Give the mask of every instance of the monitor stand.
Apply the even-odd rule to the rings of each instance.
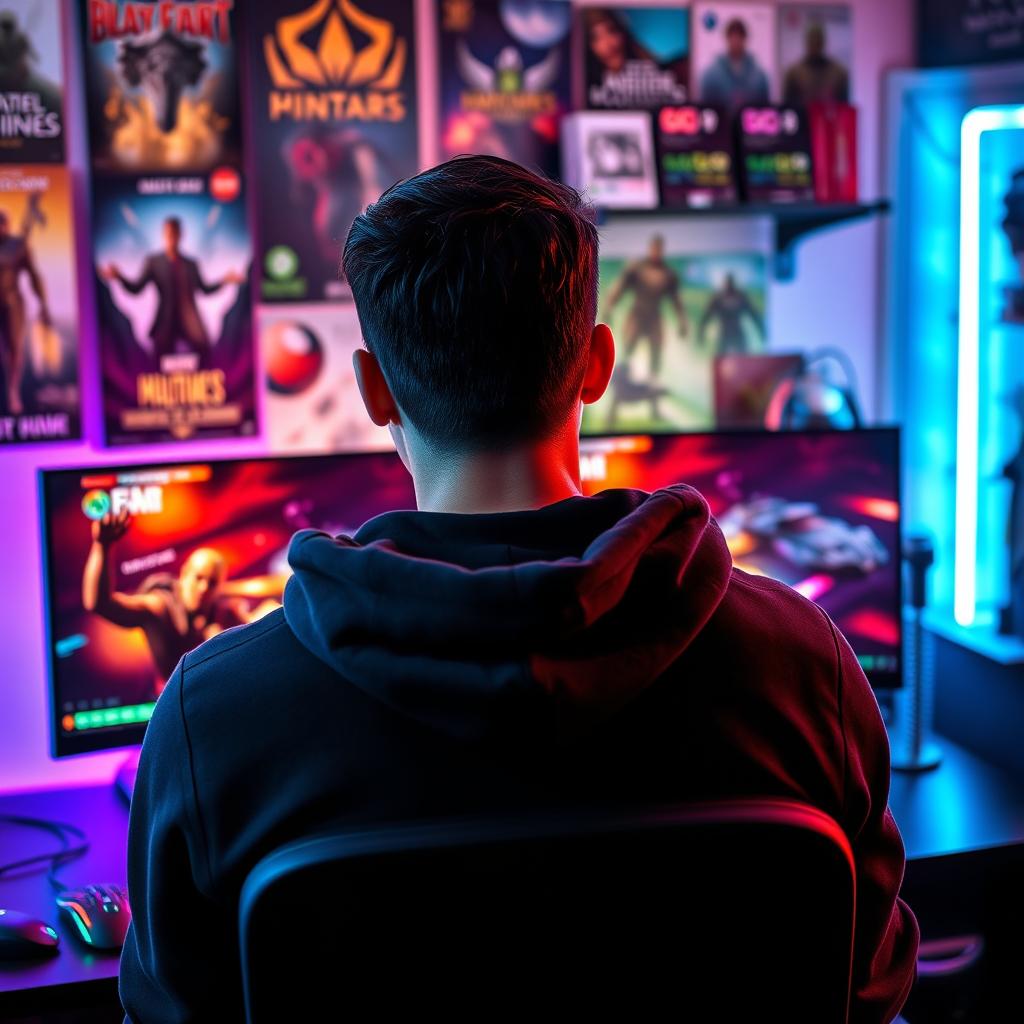
[[[922,617],[926,602],[925,580],[927,571],[934,561],[933,545],[929,537],[918,536],[907,538],[902,553],[911,576],[911,601],[903,613],[904,633],[904,685],[894,698],[894,719],[896,728],[891,742],[891,766],[893,770],[912,773],[927,771],[938,767],[942,760],[942,751],[932,738],[932,728],[934,697],[934,637],[925,632]]]
[[[114,781],[115,787],[129,805],[133,794],[139,763],[140,749],[129,754],[118,769]]]

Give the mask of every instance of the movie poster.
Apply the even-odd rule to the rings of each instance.
[[[0,166],[0,417],[0,444],[63,440],[80,437],[78,342],[73,223],[70,174],[63,165]]]
[[[763,105],[772,102],[776,62],[776,14],[773,6],[761,3],[695,3],[691,22],[693,79],[697,102],[721,107],[732,114],[745,105]]]
[[[560,0],[441,0],[439,7],[441,98],[440,125],[443,157],[476,152],[500,156],[556,177],[559,171],[559,121],[570,105],[571,69],[570,33],[571,5]]]
[[[584,7],[577,13],[583,56],[585,94],[582,102],[587,108],[606,109],[641,109],[685,103],[688,98],[689,66],[689,12],[686,8],[647,7]]]
[[[762,351],[765,343],[766,270],[764,257],[759,253],[686,254],[670,235],[649,222],[642,227],[622,221],[610,224],[602,234],[598,319],[611,327],[616,340],[617,363],[605,397],[584,409],[583,432],[668,432],[714,428],[713,373],[715,356]]]
[[[261,350],[266,392],[264,408],[267,434],[272,452],[326,452],[380,450],[394,447],[387,429],[372,423],[360,398],[353,369],[353,352],[362,346],[362,334],[354,307],[322,304],[264,307],[258,311]]]
[[[65,155],[63,113],[63,65],[60,0],[8,0],[0,17],[0,163],[63,163]]]
[[[793,106],[806,106],[812,103],[850,103],[850,71],[853,61],[853,40],[852,7],[844,4],[785,4],[779,8],[779,63],[782,80],[782,104]]]
[[[237,172],[223,167],[210,176],[97,179],[93,184],[93,230],[98,320],[107,443],[113,445],[243,435],[255,432],[253,347],[249,279],[251,255],[241,178]]]
[[[241,165],[241,125],[233,0],[159,0],[152,2],[89,0],[81,3],[90,153],[93,171],[127,173],[203,173],[223,164]]]
[[[418,171],[418,146],[413,1],[409,0],[367,0],[361,7],[347,0],[289,0],[285,3],[255,5],[246,13],[253,95],[253,143],[260,156],[257,189],[260,295],[263,301],[312,301],[350,298],[349,289],[339,278],[340,255],[353,218],[393,183]]]

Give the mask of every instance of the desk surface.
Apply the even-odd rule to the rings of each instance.
[[[889,803],[904,840],[908,860],[943,857],[1024,844],[1024,783],[951,742],[940,738],[943,759],[940,766],[930,771],[915,773],[893,772]]]
[[[1024,781],[1018,781],[961,748],[943,740],[944,761],[938,769],[920,774],[894,773],[889,803],[903,835],[909,860],[923,860],[1019,845],[1024,853]],[[92,843],[89,853],[60,872],[61,879],[69,885],[126,881],[125,858],[128,812],[123,800],[112,785],[63,790],[46,790],[0,795],[0,813],[62,819],[83,828]],[[0,995],[33,988],[43,1000],[43,989],[71,986],[114,985],[120,961],[116,953],[102,953],[85,947],[68,922],[58,916],[53,893],[42,872],[0,881],[0,906],[34,914],[57,927],[61,936],[61,954],[48,960],[0,964]],[[53,849],[56,841],[46,833],[0,824],[0,860],[6,861]]]
[[[59,873],[59,879],[70,887],[107,882],[125,884],[128,813],[126,802],[111,786],[38,791],[0,795],[0,815],[18,815],[66,821],[84,830],[91,844],[85,856],[69,863]],[[45,871],[0,879],[0,906],[30,913],[55,926],[60,934],[60,954],[41,960],[0,962],[0,995],[20,990],[77,986],[108,986],[113,992],[119,964],[119,954],[89,949],[76,934],[73,926],[58,910]],[[43,831],[0,823],[0,861],[6,862],[57,849],[57,838]]]

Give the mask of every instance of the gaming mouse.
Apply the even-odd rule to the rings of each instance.
[[[45,922],[25,913],[8,909],[0,909],[0,960],[11,959],[24,959],[55,954],[58,950],[59,936],[56,930]]]
[[[95,948],[113,950],[121,948],[131,919],[130,907],[125,889],[118,886],[105,884],[64,891],[58,896],[56,902],[75,927],[76,931],[85,943]]]

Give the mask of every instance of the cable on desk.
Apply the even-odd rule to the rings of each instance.
[[[60,840],[62,846],[60,850],[36,855],[0,865],[0,881],[7,874],[42,864],[49,863],[47,879],[53,889],[61,893],[66,888],[55,875],[61,867],[86,853],[91,846],[84,832],[76,826],[59,821],[12,815],[0,815],[0,824],[6,824],[46,831]],[[76,845],[69,840],[69,836],[81,841]]]

